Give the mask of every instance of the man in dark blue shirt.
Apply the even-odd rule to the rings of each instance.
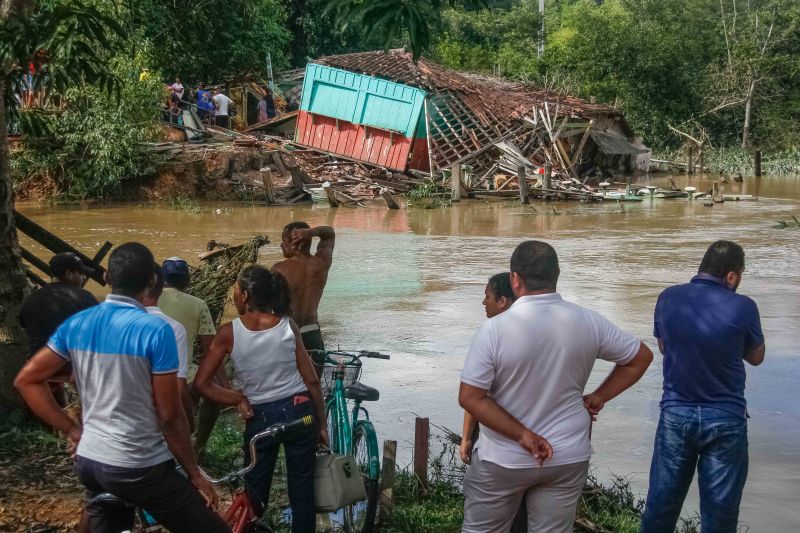
[[[736,532],[740,501],[748,470],[746,404],[744,393],[746,376],[744,362],[757,366],[764,361],[765,347],[758,309],[754,301],[736,293],[744,270],[744,251],[737,243],[718,240],[708,248],[697,274],[689,283],[668,288],[659,296],[654,316],[654,333],[662,353],[664,382],[660,416],[651,466],[647,501],[641,527],[643,533],[673,533],[696,468],[700,493],[701,528],[703,532]]]

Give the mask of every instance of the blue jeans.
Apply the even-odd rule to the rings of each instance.
[[[645,533],[673,533],[686,495],[697,468],[700,498],[701,530],[705,533],[734,533],[737,529],[740,502],[748,471],[747,423],[745,419],[723,410],[700,406],[688,407],[669,406],[662,410],[656,434],[646,506],[640,532]]]
[[[283,445],[286,460],[288,493],[292,512],[292,533],[314,533],[316,518],[314,507],[314,470],[316,459],[317,433],[313,426],[300,429],[277,438],[262,439],[256,444],[257,464],[244,478],[251,501],[255,504],[257,514],[261,514],[267,505],[274,471],[280,446]],[[254,415],[247,420],[244,436],[245,465],[250,462],[249,442],[254,435],[275,424],[293,421],[304,416],[313,415],[309,394],[304,392],[273,402],[252,405]]]

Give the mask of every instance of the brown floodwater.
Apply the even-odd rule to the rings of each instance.
[[[722,238],[740,241],[747,253],[747,267],[740,291],[754,298],[760,307],[767,347],[767,361],[759,368],[748,368],[747,395],[751,417],[749,424],[751,463],[740,519],[752,531],[786,532],[800,530],[800,403],[796,400],[800,379],[800,229],[775,229],[776,222],[800,214],[800,177],[763,178],[722,185],[724,192],[758,195],[758,202],[730,202],[712,207],[682,199],[620,204],[536,203],[526,209],[514,202],[464,202],[451,208],[389,211],[379,203],[362,209],[309,206],[267,208],[247,205],[204,205],[200,214],[149,206],[121,205],[53,208],[27,204],[18,205],[23,212],[90,255],[104,242],[140,241],[151,247],[158,258],[181,255],[193,262],[209,240],[237,243],[259,232],[277,241],[282,227],[293,219],[334,226],[338,234],[333,267],[319,313],[327,345],[391,352],[392,361],[366,361],[363,381],[382,390],[381,402],[369,406],[379,437],[398,439],[403,457],[410,462],[415,415],[426,416],[435,424],[461,431],[461,413],[456,400],[459,372],[472,335],[485,319],[481,303],[485,281],[492,274],[506,270],[512,249],[523,239],[547,239],[559,252],[562,273],[558,290],[568,299],[598,311],[641,338],[657,353],[652,331],[652,315],[657,295],[665,287],[691,279],[709,242]],[[627,476],[638,494],[645,494],[661,389],[661,358],[659,354],[640,384],[607,406],[593,430],[595,475],[607,480],[612,473]],[[259,261],[269,265],[281,256],[277,243],[264,247]],[[679,185],[710,189],[710,179],[677,177]],[[688,516],[698,510],[696,485],[691,491],[684,510]],[[609,371],[607,364],[598,362],[590,387]],[[667,186],[666,175],[644,182]]]

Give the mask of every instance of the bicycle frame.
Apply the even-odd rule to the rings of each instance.
[[[233,501],[224,514],[223,517],[226,523],[231,525],[232,533],[245,533],[247,525],[252,522],[257,518],[253,510],[249,497],[244,489],[235,490]]]
[[[374,432],[367,409],[363,407],[361,400],[353,400],[353,407],[351,413],[348,413],[347,401],[344,392],[345,361],[338,361],[336,370],[334,374],[334,386],[333,391],[326,403],[326,410],[336,429],[337,443],[330,443],[334,452],[350,455],[354,454],[354,440],[353,436],[358,426],[365,426],[368,431]],[[371,479],[378,479],[380,468],[379,461],[370,461],[369,474]],[[372,457],[378,457],[377,445],[373,448],[372,443],[368,441],[369,451]],[[364,418],[359,418],[360,411],[364,414]]]

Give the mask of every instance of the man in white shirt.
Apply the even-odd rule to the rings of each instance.
[[[216,121],[216,125],[230,130],[229,108],[233,101],[222,93],[220,89],[215,89],[213,98],[212,99],[216,109],[215,119]]]
[[[592,449],[589,437],[591,422],[605,404],[638,381],[652,361],[652,352],[636,338],[622,331],[597,313],[565,301],[555,290],[560,271],[555,250],[543,241],[525,241],[512,254],[510,281],[517,300],[509,310],[487,321],[473,339],[461,376],[459,404],[481,423],[481,436],[464,480],[465,514],[462,532],[471,533],[507,532],[523,497],[528,505],[528,532],[572,533],[578,498],[585,483]],[[617,365],[595,392],[584,396],[584,390],[597,357]]]
[[[185,89],[181,82],[179,77],[176,77],[174,83],[170,87],[174,92],[177,96],[179,100],[183,100]]]
[[[160,265],[155,264],[154,268],[156,279],[155,285],[148,290],[143,299],[143,304],[147,312],[162,319],[169,324],[175,335],[178,353],[178,365],[177,376],[181,403],[187,415],[190,431],[193,429],[193,412],[191,396],[187,382],[189,353],[186,329],[181,323],[167,315],[158,307],[158,301],[164,289],[165,281],[163,270]]]

